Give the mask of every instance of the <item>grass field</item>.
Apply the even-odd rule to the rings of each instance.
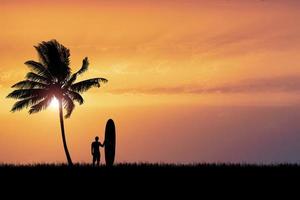
[[[263,165],[239,164],[195,164],[185,165],[181,164],[135,163],[120,163],[108,168],[104,164],[98,167],[94,167],[88,164],[75,164],[72,168],[64,164],[44,164],[20,165],[4,164],[0,165],[0,179],[8,179],[16,177],[21,178],[41,179],[46,178],[54,179],[59,178],[82,179],[87,179],[97,177],[97,178],[106,179],[112,178],[117,179],[129,178],[134,179],[160,179],[169,178],[196,179],[200,178],[205,179],[220,179],[224,178],[239,179],[254,179],[283,178],[300,177],[300,166],[296,164]]]
[[[0,165],[0,181],[2,192],[7,189],[18,188],[17,191],[21,188],[27,191],[35,192],[37,190],[49,195],[59,193],[57,191],[70,193],[74,195],[78,192],[95,194],[97,196],[99,192],[111,190],[116,191],[116,194],[110,193],[113,196],[124,191],[127,195],[138,191],[143,191],[144,193],[155,194],[161,193],[177,195],[177,194],[193,196],[207,192],[212,189],[217,192],[215,194],[210,192],[209,195],[217,195],[221,190],[230,195],[238,190],[247,193],[252,194],[257,191],[267,191],[267,187],[271,188],[269,192],[282,191],[283,187],[289,186],[300,180],[300,166],[293,164],[269,165],[209,164],[194,164],[188,165],[137,163],[121,163],[109,168],[103,165],[99,167],[93,167],[87,164],[77,164],[72,167],[62,164],[13,165],[5,164]],[[69,191],[65,188],[71,188]],[[297,187],[298,183],[293,186]]]

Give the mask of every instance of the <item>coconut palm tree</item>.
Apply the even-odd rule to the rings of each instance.
[[[89,61],[87,57],[83,59],[82,66],[76,73],[71,74],[70,63],[70,50],[55,40],[46,41],[42,42],[36,46],[34,46],[39,56],[39,62],[31,60],[24,63],[32,70],[26,74],[26,80],[21,81],[13,85],[12,88],[17,88],[6,97],[9,98],[19,99],[13,106],[11,110],[13,112],[21,110],[29,107],[29,114],[37,113],[47,108],[54,97],[58,100],[59,104],[58,108],[63,145],[68,164],[73,165],[72,160],[68,150],[65,133],[63,114],[63,107],[66,111],[65,118],[69,118],[71,115],[75,107],[74,100],[81,105],[84,101],[80,94],[88,90],[93,87],[100,87],[100,83],[106,83],[108,79],[102,78],[93,78],[78,82],[75,82],[78,76],[88,70]]]

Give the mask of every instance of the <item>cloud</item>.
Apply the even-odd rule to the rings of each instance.
[[[260,79],[249,79],[232,83],[227,83],[219,86],[211,87],[204,86],[198,85],[189,85],[164,87],[164,86],[160,87],[144,88],[121,88],[112,90],[111,93],[122,94],[130,93],[137,94],[208,94],[221,93],[225,94],[244,93],[266,92],[270,93],[283,92],[300,92],[300,76],[283,76],[285,77],[280,77]]]

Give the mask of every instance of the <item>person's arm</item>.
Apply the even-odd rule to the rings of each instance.
[[[104,147],[104,141],[102,144],[100,141],[100,146],[103,147]]]
[[[94,154],[93,149],[93,144],[91,144],[91,154],[93,155]]]

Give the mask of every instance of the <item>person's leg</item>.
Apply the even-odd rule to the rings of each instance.
[[[100,155],[98,155],[97,158],[97,166],[99,166],[100,162]]]
[[[93,155],[93,166],[95,166],[95,163],[96,159],[95,155]]]

